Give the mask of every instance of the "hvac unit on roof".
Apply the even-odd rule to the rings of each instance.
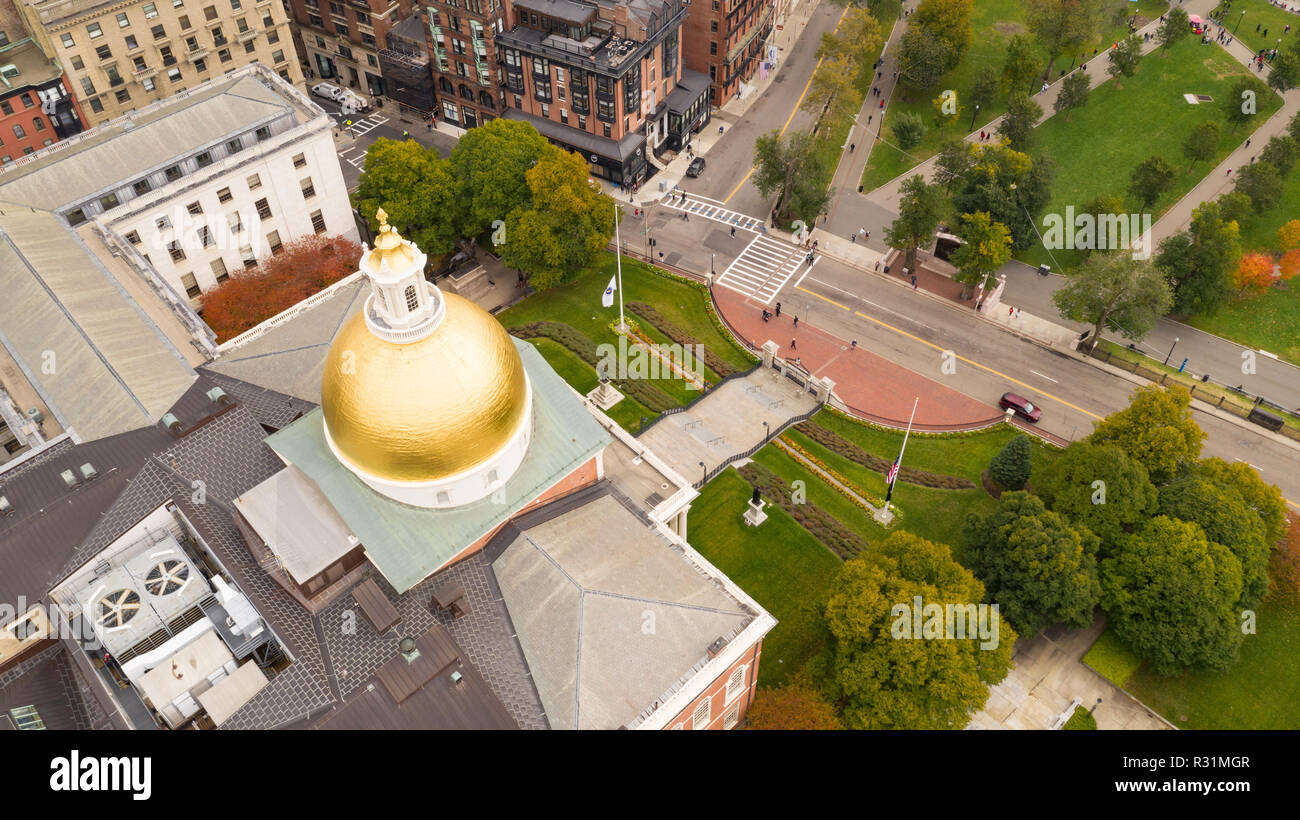
[[[121,589],[106,595],[100,599],[99,604],[100,615],[99,622],[108,628],[116,628],[124,626],[134,618],[140,609],[140,597],[136,591],[129,589]]]
[[[0,515],[7,515],[12,513],[13,509],[12,505],[9,501],[6,496],[0,495]]]
[[[91,463],[87,462],[80,466],[80,472],[84,480],[88,482],[94,479],[99,475],[96,469]]]
[[[224,406],[229,404],[231,400],[227,393],[221,387],[215,387],[205,393],[210,401],[220,406]]]
[[[171,413],[166,413],[161,420],[162,424],[174,435],[179,436],[181,433],[182,427],[177,417]]]
[[[73,470],[68,469],[61,472],[60,476],[68,489],[73,489],[79,486],[80,482]]]
[[[37,408],[34,407],[27,410],[26,412],[27,418],[39,426],[43,423],[43,413]]]
[[[144,587],[152,595],[156,597],[162,597],[175,593],[184,587],[189,574],[189,565],[182,560],[172,559],[160,561],[149,570],[144,581]]]

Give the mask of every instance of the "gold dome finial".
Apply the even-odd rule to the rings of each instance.
[[[376,213],[376,218],[379,223],[379,234],[375,240],[374,247],[369,256],[370,264],[377,269],[381,266],[385,259],[390,260],[390,268],[396,269],[403,266],[409,266],[414,260],[414,256],[395,228],[388,224],[388,215],[384,209],[379,208]]]

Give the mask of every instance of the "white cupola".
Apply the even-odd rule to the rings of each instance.
[[[371,282],[371,294],[367,300],[364,312],[366,324],[377,336],[391,342],[403,344],[426,338],[437,328],[445,313],[445,302],[438,288],[425,280],[424,273],[427,256],[411,242],[403,239],[393,227],[388,224],[386,211],[379,209],[376,215],[381,227],[373,249],[363,246],[360,268]]]

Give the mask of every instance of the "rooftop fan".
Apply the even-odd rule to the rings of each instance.
[[[122,589],[105,595],[100,601],[100,622],[111,629],[123,626],[134,618],[140,607],[140,598],[136,591],[128,589]]]
[[[161,561],[153,566],[147,575],[144,584],[149,593],[155,596],[160,597],[176,592],[183,586],[188,576],[189,566],[183,561],[172,559]]]

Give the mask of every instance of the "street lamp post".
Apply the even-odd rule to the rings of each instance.
[[[1179,341],[1179,337],[1175,337],[1173,344],[1170,349],[1164,361],[1164,365],[1167,365],[1172,354],[1174,349]]]
[[[1246,13],[1246,10],[1243,9],[1239,18],[1237,26],[1234,29],[1234,37],[1237,32]]]
[[[711,253],[711,260],[710,271],[711,275],[716,275],[714,260],[715,260],[715,253]]]
[[[702,475],[701,486],[703,486],[704,481],[707,477],[707,470],[705,467],[705,462],[699,461],[699,465],[702,469]]]
[[[974,124],[979,110],[980,106],[977,102],[974,107],[972,115],[971,125],[968,131],[973,131]]]
[[[765,420],[763,424],[765,428],[765,435],[764,440],[765,442],[770,440],[770,429],[769,422]]]

